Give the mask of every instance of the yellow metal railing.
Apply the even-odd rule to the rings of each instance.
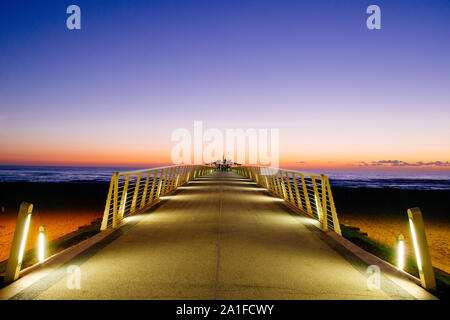
[[[233,171],[252,180],[267,189],[271,192],[320,222],[323,230],[326,231],[330,229],[341,235],[341,231],[336,211],[329,180],[325,175],[318,175],[299,172],[295,171],[258,166],[242,166],[233,168]]]
[[[101,227],[101,231],[110,227],[116,228],[125,217],[144,211],[156,201],[159,197],[167,194],[184,184],[197,177],[213,171],[214,169],[210,167],[199,165],[180,165],[126,172],[118,172],[112,175],[102,222]]]

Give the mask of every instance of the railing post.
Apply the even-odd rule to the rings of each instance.
[[[327,211],[327,207],[326,184],[326,180],[324,175],[322,173],[321,177],[321,181],[322,197],[322,215],[323,223],[322,221],[323,229],[324,231],[328,231],[328,224]]]
[[[277,191],[278,197],[279,195],[282,199],[284,197],[283,194],[280,180],[279,179],[279,169],[273,169],[275,170],[274,177],[274,178],[276,182],[277,187]]]
[[[292,189],[290,180],[289,176],[289,172],[285,171],[286,178],[286,182],[288,186],[289,202],[290,202],[295,205],[295,203],[293,197]]]
[[[302,203],[302,202],[298,188],[298,184],[296,178],[295,173],[292,173],[292,178],[294,182],[296,196],[297,202],[297,206],[303,210],[304,210]]]
[[[174,167],[170,167],[167,177],[166,186],[165,184],[165,189],[164,193],[166,193],[170,191],[171,185],[173,174],[175,170],[174,170],[175,168]]]
[[[133,195],[132,202],[130,210],[130,214],[134,213],[135,211],[138,194],[140,186],[140,184],[141,176],[142,172],[139,172],[136,183],[135,188]]]
[[[164,190],[164,194],[165,194],[170,191],[171,180],[173,175],[174,169],[174,167],[170,167],[168,172],[167,175],[166,182]]]
[[[10,251],[10,255],[7,262],[6,270],[4,280],[4,284],[9,284],[16,280],[19,276],[20,271],[22,263],[23,256],[25,251],[29,227],[32,213],[33,209],[33,204],[22,202],[19,209],[15,230],[11,247]]]
[[[304,195],[307,211],[308,214],[312,216],[313,216],[312,210],[308,193],[307,187],[305,181],[304,176],[301,172],[300,174],[302,183],[302,187]]]
[[[265,174],[266,179],[267,187],[269,190],[273,190],[273,186],[272,185],[270,173],[268,168],[265,168],[264,172]]]
[[[274,172],[273,168],[269,168],[269,177],[272,188],[271,187],[272,192],[275,192],[273,193],[278,194],[276,181],[275,180]]]
[[[147,171],[147,175],[143,192],[140,205],[140,209],[142,209],[146,204],[147,199],[148,187],[150,175],[150,171],[151,170]]]
[[[313,190],[315,198],[315,205],[318,217],[320,222],[322,223],[323,221],[323,216],[321,203],[318,191],[317,185],[315,179],[315,175],[314,177],[312,174],[311,179],[313,186]]]
[[[171,190],[174,190],[176,188],[177,180],[178,173],[179,169],[178,165],[177,168],[176,166],[174,171],[173,178],[173,179],[171,183]]]
[[[116,179],[116,177],[118,174],[119,173],[114,173],[111,178],[110,184],[108,192],[107,199],[105,206],[102,222],[100,230],[106,230],[107,228],[107,224],[109,217],[110,210],[114,187]]]
[[[187,183],[187,174],[189,170],[189,167],[188,166],[184,166],[183,175],[182,180],[183,184]]]
[[[264,168],[262,167],[258,167],[258,174],[260,178],[261,184],[264,188],[267,188],[267,183],[266,176],[264,174]]]
[[[173,189],[173,184],[174,186],[176,172],[178,168],[177,167],[173,167],[171,174],[169,183],[168,187],[168,191],[172,191]]]
[[[191,170],[192,170],[191,166],[189,166],[186,171],[185,178],[185,183],[189,183],[191,174]]]
[[[173,186],[174,189],[178,188],[178,183],[180,180],[180,175],[182,167],[178,166],[176,171],[175,169],[175,174]]]
[[[119,174],[117,174],[116,177],[114,186],[113,197],[113,212],[112,227],[115,228],[117,227],[118,213],[118,197],[119,179]]]
[[[123,219],[124,213],[125,213],[128,188],[129,184],[130,174],[127,174],[123,190],[122,191],[120,203],[120,210],[118,214],[118,218],[121,219]]]
[[[268,169],[270,170],[270,177],[272,185],[273,186],[272,191],[276,194],[280,193],[278,191],[278,187],[277,183],[275,179],[275,175],[274,170],[273,168]]]
[[[153,170],[154,173],[152,181],[152,185],[149,198],[149,203],[151,203],[155,198],[155,188],[156,182],[158,179],[158,174],[159,170]]]
[[[281,175],[281,171],[280,169],[276,169],[278,170],[277,174],[277,178],[280,191],[281,191],[280,197],[286,199],[285,190],[284,182]],[[280,181],[281,179],[281,183]]]
[[[330,204],[331,213],[333,221],[333,228],[336,233],[340,235],[342,235],[340,225],[338,219],[336,210],[330,184],[328,177],[326,179],[327,181],[328,197]]]
[[[177,189],[178,187],[179,186],[183,184],[182,178],[184,167],[185,166],[180,166],[177,174],[176,185]]]
[[[158,196],[158,198],[161,194],[164,195],[165,193],[165,189],[167,181],[167,176],[168,172],[170,169],[171,168],[166,168],[162,171],[164,171],[164,174],[163,183],[159,191]]]
[[[268,182],[267,174],[266,173],[266,169],[265,167],[261,167],[260,172],[261,176],[264,181],[264,187],[267,189],[269,189]]]
[[[414,249],[416,255],[417,267],[418,265],[420,279],[422,286],[428,290],[432,291],[436,291],[436,283],[428,245],[426,237],[425,228],[422,215],[420,208],[415,207],[407,210]]]

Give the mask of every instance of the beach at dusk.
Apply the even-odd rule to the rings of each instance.
[[[333,194],[341,225],[358,228],[371,239],[390,248],[395,248],[398,233],[403,233],[408,244],[408,254],[414,257],[406,210],[412,207],[422,207],[433,265],[446,273],[450,273],[450,254],[447,240],[450,235],[450,207],[447,201],[441,201],[450,197],[450,182],[449,175],[428,173],[364,172],[342,172],[328,172],[336,178],[332,180]],[[19,204],[24,200],[35,204],[33,223],[30,229],[30,238],[35,238],[40,225],[46,225],[48,241],[52,241],[72,233],[98,219],[102,218],[108,189],[108,182],[112,173],[125,168],[103,167],[20,167],[2,166],[0,172],[0,206],[5,206],[5,212],[0,215],[1,232],[0,237],[1,254],[0,261],[6,260],[9,251]],[[37,243],[29,242],[26,249],[33,249]]]
[[[412,1],[256,0],[119,0],[115,1],[1,0],[0,5],[0,123],[0,300],[155,300],[146,309],[183,317],[246,316],[298,314],[300,300],[450,300],[450,20],[449,0]],[[330,312],[335,308],[319,307]]]

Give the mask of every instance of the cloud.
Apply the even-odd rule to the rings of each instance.
[[[420,161],[411,163],[399,160],[383,160],[379,161],[372,161],[369,166],[383,166],[404,167],[418,167],[429,166],[446,167],[450,166],[450,162],[448,161],[444,162],[442,161],[438,161],[426,162]],[[361,163],[366,163],[364,162],[358,162]]]
[[[302,164],[306,162],[304,161],[298,161],[295,163],[301,163]]]

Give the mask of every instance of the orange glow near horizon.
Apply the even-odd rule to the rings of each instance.
[[[6,153],[0,156],[0,165],[51,166],[77,166],[110,167],[148,167],[172,165],[173,163],[170,157],[170,148],[168,147],[162,151],[134,150],[131,148],[120,148],[121,152],[116,152],[109,150],[94,150],[90,149],[84,150],[79,149],[71,150],[59,150],[38,148]],[[281,153],[280,158],[279,167],[284,168],[300,170],[353,170],[357,171],[362,170],[407,171],[431,171],[446,172],[450,171],[450,166],[446,165],[439,166],[433,165],[399,165],[385,164],[373,165],[372,162],[380,161],[380,159],[372,160],[360,160],[348,159],[329,160],[325,161],[318,158],[303,157],[304,160],[298,161],[299,157],[284,157]],[[410,159],[406,162],[413,164],[420,161],[427,162],[432,161],[421,159]]]
[[[132,167],[147,167],[172,165],[171,150],[178,142],[170,141],[171,133],[175,126],[147,126],[143,124],[137,129],[126,127],[117,128],[104,126],[99,128],[93,125],[79,130],[74,122],[70,128],[64,128],[60,125],[33,130],[31,125],[21,130],[12,126],[9,131],[0,130],[0,136],[4,137],[0,142],[0,165],[32,165]],[[442,143],[420,141],[418,137],[414,137],[415,143],[407,143],[408,137],[400,139],[390,139],[389,144],[385,143],[386,139],[379,140],[363,135],[355,136],[351,133],[320,136],[313,131],[304,130],[280,129],[280,138],[279,167],[303,170],[358,170],[431,171],[446,172],[450,171],[448,160],[450,156],[450,148],[442,148]],[[176,124],[192,132],[192,122]],[[420,162],[433,164],[435,165],[416,165]],[[214,127],[213,122],[208,127]]]

